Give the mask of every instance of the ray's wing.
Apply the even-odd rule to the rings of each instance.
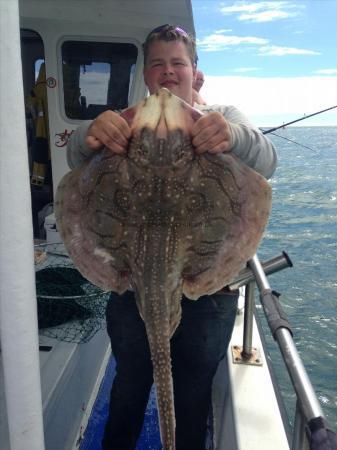
[[[129,269],[125,261],[126,244],[123,236],[127,213],[128,187],[126,158],[112,153],[104,149],[82,166],[68,173],[61,181],[57,191],[55,206],[55,212],[58,229],[71,258],[78,269],[88,280],[105,290],[113,290],[120,293],[124,292],[129,286]]]
[[[271,205],[271,188],[265,179],[231,154],[213,155],[208,154],[200,158],[197,168],[198,174],[195,178],[198,182],[198,188],[207,194],[208,212],[201,237],[191,245],[188,251],[188,263],[183,273],[184,279],[183,289],[186,296],[192,299],[196,299],[201,295],[213,293],[231,282],[248,260],[255,254],[267,222]]]

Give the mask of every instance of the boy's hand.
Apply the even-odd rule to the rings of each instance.
[[[191,131],[192,137],[192,142],[195,148],[195,151],[200,154],[208,151],[210,153],[220,153],[230,151],[232,143],[231,140],[231,132],[227,120],[218,112],[211,112],[204,115],[196,121]]]
[[[93,121],[88,130],[86,140],[87,145],[94,150],[99,150],[104,146],[105,146],[115,153],[125,153],[131,133],[130,127],[123,117],[113,111],[108,110],[102,113]]]

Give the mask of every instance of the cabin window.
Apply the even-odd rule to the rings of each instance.
[[[71,119],[92,119],[102,112],[109,109],[119,110],[127,107],[138,52],[136,46],[132,44],[83,41],[65,41],[62,46],[62,61],[65,115]]]
[[[44,59],[43,59],[40,58],[36,60],[34,64],[35,70],[35,83],[37,82],[41,67],[42,64],[45,63]]]

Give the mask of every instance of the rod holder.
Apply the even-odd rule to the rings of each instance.
[[[270,275],[283,269],[288,267],[292,267],[293,265],[287,253],[283,251],[281,255],[275,257],[264,262],[262,262],[262,266],[263,270],[266,275]],[[255,281],[255,277],[253,272],[251,268],[247,267],[240,272],[238,276],[234,280],[234,281],[227,286],[232,291],[233,291],[247,284],[251,281]]]

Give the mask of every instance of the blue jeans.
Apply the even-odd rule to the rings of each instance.
[[[232,332],[236,315],[238,292],[227,292],[201,297],[195,302],[183,297],[182,302],[182,319],[171,340],[172,372],[173,376],[176,422],[176,450],[205,450],[205,444],[207,420],[211,404],[212,381],[220,361],[225,356]],[[133,293],[128,291],[122,295],[112,294],[107,307],[107,328],[111,341],[112,351],[116,360],[116,373],[111,392],[109,414],[102,443],[103,450],[134,450],[143,425],[144,416],[153,380],[152,363],[144,324],[139,314]]]

